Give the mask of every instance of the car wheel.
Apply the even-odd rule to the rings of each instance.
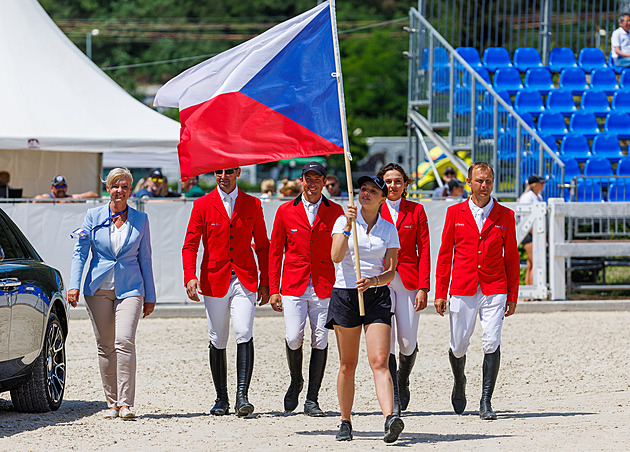
[[[36,360],[29,379],[11,392],[11,397],[15,410],[21,412],[45,412],[58,409],[62,402],[65,387],[66,377],[65,339],[61,325],[56,315],[51,313],[45,335],[43,348],[40,355]]]

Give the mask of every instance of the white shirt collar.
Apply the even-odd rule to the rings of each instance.
[[[494,205],[494,201],[492,197],[491,197],[489,202],[483,207],[477,206],[472,200],[471,196],[468,201],[471,212],[475,215],[480,215],[486,219]]]
[[[237,187],[230,193],[229,194],[224,192],[218,186],[217,189],[218,190],[220,195],[223,200],[227,201],[232,200],[230,201],[235,201],[238,195],[238,187]]]
[[[396,210],[397,211],[399,211],[402,199],[402,197],[396,201],[392,201],[388,199],[386,199],[386,202],[388,206]]]
[[[303,204],[304,204],[305,208],[309,208],[309,205],[311,208],[315,207],[319,207],[322,201],[322,197],[321,194],[319,200],[315,203],[311,203],[306,199],[304,195],[301,196],[302,200]]]

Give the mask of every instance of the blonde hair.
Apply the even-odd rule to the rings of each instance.
[[[126,168],[113,168],[108,174],[105,181],[107,187],[110,187],[121,179],[128,178],[130,182],[130,186],[133,186],[133,177],[130,171]]]
[[[261,183],[261,191],[262,193],[275,192],[275,181],[270,178],[266,178],[268,179],[264,179]]]

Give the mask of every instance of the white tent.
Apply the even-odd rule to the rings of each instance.
[[[0,75],[0,168],[11,172],[11,185],[24,188],[25,197],[48,191],[54,174],[64,174],[68,180],[70,193],[91,190],[100,191],[99,179],[102,166],[101,155],[108,155],[107,162],[118,162],[123,166],[134,160],[143,162],[145,167],[160,166],[167,160],[176,164],[176,147],[179,140],[179,124],[142,104],[117,85],[75,46],[56,25],[36,0],[0,0],[0,59],[2,63]]]

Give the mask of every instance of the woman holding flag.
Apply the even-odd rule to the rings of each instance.
[[[383,180],[377,177],[363,176],[358,181],[360,188],[359,201],[360,207],[350,205],[346,214],[339,217],[334,225],[331,255],[336,271],[336,279],[331,296],[326,327],[335,330],[340,358],[340,367],[337,383],[337,389],[342,421],[336,440],[341,441],[352,440],[351,414],[354,397],[354,378],[358,359],[361,331],[365,331],[369,364],[373,372],[377,397],[385,419],[385,443],[395,442],[404,427],[402,419],[394,411],[394,398],[393,385],[388,366],[391,330],[391,300],[387,284],[395,277],[396,257],[400,245],[396,228],[381,218],[379,212],[389,191]],[[362,277],[356,282],[354,244],[350,239],[352,221],[356,221],[359,252],[359,263]],[[361,317],[359,309],[359,291],[363,294],[365,305],[365,315]]]

